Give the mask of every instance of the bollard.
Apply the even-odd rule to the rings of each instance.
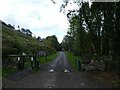
[[[36,56],[33,56],[33,59],[34,67],[36,67]]]
[[[39,61],[37,61],[36,64],[36,69],[39,70]]]
[[[24,68],[25,61],[25,57],[23,56],[22,56],[22,67],[24,70],[25,66]]]
[[[81,63],[79,59],[78,61],[78,69],[80,72],[81,68]]]
[[[21,70],[22,68],[20,57],[18,57],[18,62],[17,66],[18,70]]]
[[[23,67],[23,59],[22,55],[20,56],[21,60],[20,59],[21,67],[20,65],[22,71]]]
[[[47,56],[46,54],[45,59],[47,62]]]
[[[22,70],[22,65],[20,61],[18,61],[18,70]]]
[[[34,69],[33,57],[31,57],[31,68]]]

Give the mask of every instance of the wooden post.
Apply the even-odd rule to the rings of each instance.
[[[34,69],[34,65],[33,60],[34,60],[32,56],[31,59],[31,68]]]
[[[18,57],[18,65],[17,66],[18,70],[21,70],[22,69],[21,60],[19,59],[21,59],[19,55]]]
[[[37,61],[36,64],[36,69],[39,70],[39,61]]]

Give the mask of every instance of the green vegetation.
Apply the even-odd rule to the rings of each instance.
[[[10,62],[8,55],[14,55],[18,54],[17,55],[23,52],[27,54],[37,54],[39,50],[45,51],[49,54],[53,54],[57,52],[56,51],[53,47],[48,46],[48,45],[43,43],[39,41],[35,38],[24,34],[21,32],[17,30],[13,30],[12,28],[7,27],[3,25],[2,28],[2,57],[3,65],[6,64],[12,64],[12,62]]]
[[[67,58],[72,66],[74,70],[78,70],[77,63],[77,57],[75,57],[72,53],[68,52],[65,52],[67,57]]]
[[[12,74],[18,71],[17,68],[9,67],[3,67],[2,70],[2,76],[4,77],[8,75]]]
[[[77,10],[69,10],[67,16],[70,24],[69,27],[67,34],[64,38],[62,42],[62,45],[66,51],[70,51],[71,52],[76,56],[82,57],[81,58],[83,62],[88,62],[90,63],[91,61],[96,62],[103,62],[105,66],[105,71],[114,71],[118,72],[119,75],[120,73],[120,32],[120,10],[119,11],[120,6],[120,2],[113,2],[115,3],[107,2],[103,2],[105,3],[99,2],[92,2],[91,7],[88,2],[72,2],[78,5],[79,9]],[[68,3],[71,3],[68,1],[63,4],[62,3],[63,12],[65,8],[66,6],[67,8]]]
[[[47,58],[47,61],[45,56],[43,56],[38,58],[38,59],[40,63],[40,64],[44,64],[49,62],[55,59],[59,54],[60,53],[55,53],[57,54],[48,55]]]
[[[46,45],[45,44],[40,42],[34,38],[30,36],[24,34],[16,30],[14,30],[3,25],[2,30],[2,37],[3,41],[2,42],[3,46],[2,48],[3,52],[2,53],[3,57],[8,55],[11,54],[18,54],[23,52],[26,53],[32,53],[32,54],[36,53],[40,50],[44,50],[50,53],[50,54],[55,52],[55,49]]]
[[[67,16],[70,24],[68,30],[67,35],[65,35],[63,41],[62,40],[62,45],[65,51],[68,51],[72,53],[76,56],[80,57],[82,61],[82,63],[86,64],[88,63],[89,65],[92,60],[92,64],[97,65],[95,66],[100,65],[101,62],[104,66],[105,66],[103,71],[109,75],[111,73],[116,76],[117,76],[116,80],[119,84],[120,87],[120,24],[120,9],[119,11],[120,6],[120,2],[92,2],[91,5],[87,2],[74,2],[74,0],[71,1],[73,1],[72,3],[76,5],[78,5],[79,9],[77,10],[74,9],[68,10]],[[71,2],[67,1],[62,4],[61,7],[61,11],[65,9]],[[102,75],[104,74],[100,71],[96,72],[95,70],[97,76],[98,75]],[[70,54],[68,54],[69,59],[70,58]],[[73,58],[72,55],[70,60],[72,59]],[[74,61],[72,61],[70,62],[74,63],[75,59]]]
[[[2,75],[2,68],[0,68],[0,78]]]
[[[33,35],[29,35],[22,32],[26,30],[22,28],[21,31],[19,27],[19,30],[15,30],[15,28],[11,27],[10,26],[10,25],[5,24],[7,23],[2,22],[2,72],[3,76],[4,76],[14,73],[18,71],[16,67],[17,63],[17,57],[12,56],[12,57],[8,55],[20,55],[24,52],[27,55],[33,54],[34,55],[38,55],[39,50],[40,51],[44,51],[47,55],[47,61],[44,56],[40,57],[36,57],[39,59],[40,63],[41,64],[46,63],[52,60],[54,60],[57,55],[58,55],[57,50],[60,50],[60,45],[58,41],[57,42],[57,37],[55,35],[51,36],[48,36],[48,37],[44,39],[33,37],[31,36]],[[28,67],[31,67],[31,64],[30,57],[26,57],[24,58],[25,64],[24,68]],[[32,33],[30,30],[28,31]]]
[[[47,57],[47,61],[46,58],[44,56],[40,57],[37,58],[38,61],[39,59],[39,64],[41,64],[39,65],[47,63],[55,59],[59,54],[60,53],[55,53],[57,54],[48,55]],[[5,76],[12,74],[18,71],[16,67],[3,67],[1,73],[2,71],[2,75]],[[27,59],[29,58],[25,58],[25,67],[31,67],[31,61],[29,60]],[[33,73],[35,71],[36,73],[36,70],[33,70]]]
[[[46,60],[46,56],[39,56],[36,58],[39,62],[40,66],[41,64],[45,64],[55,59],[59,54],[60,53],[56,53],[54,54],[48,55]],[[26,58],[25,61],[25,67],[31,67],[31,63],[30,59]]]
[[[62,50],[61,49],[61,46],[58,41],[56,36],[54,35],[46,37],[46,39],[42,41],[46,44],[46,45],[51,46],[57,50],[58,51]]]

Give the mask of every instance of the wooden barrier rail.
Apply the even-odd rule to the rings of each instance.
[[[37,61],[36,57],[38,56],[34,54],[20,55],[22,54],[18,55],[9,55],[9,57],[16,57],[17,59],[17,69],[20,70],[24,69],[25,67],[25,57],[29,57],[31,62],[31,68],[33,69],[37,69],[38,71],[39,67],[39,61]]]

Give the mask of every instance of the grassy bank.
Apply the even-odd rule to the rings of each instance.
[[[9,67],[3,67],[2,70],[2,76],[4,77],[8,75],[12,74],[18,71],[17,68]]]
[[[65,52],[67,57],[67,58],[72,66],[74,70],[78,70],[77,63],[77,59],[73,54],[69,52]]]
[[[10,55],[17,55],[24,52],[24,53],[29,54],[34,54],[38,52],[39,51],[45,51],[50,54],[52,54],[56,53],[56,50],[48,45],[43,43],[43,42],[38,41],[35,37],[32,37],[28,35],[26,35],[21,32],[17,30],[14,30],[10,28],[3,25],[2,26],[2,61],[3,65],[7,65],[7,64],[9,65],[10,63],[10,65],[14,62],[10,61],[12,62],[9,62],[8,57]]]
[[[37,38],[27,35],[26,35],[21,32],[17,30],[15,30],[11,28],[7,27],[4,25],[2,25],[2,69],[0,69],[2,71],[2,75],[4,76],[8,76],[6,75],[12,74],[18,71],[16,67],[17,62],[16,64],[16,62],[17,58],[14,59],[13,57],[9,57],[9,55],[18,55],[24,52],[26,55],[29,54],[35,54],[39,51],[47,51],[45,52],[51,54],[46,58],[48,58],[47,62],[48,61],[52,60],[55,56],[56,50],[48,45],[43,43],[43,42],[38,41]],[[31,65],[30,58],[25,58],[25,67],[31,67]],[[44,57],[41,57],[40,59],[40,63],[43,63],[47,61],[43,61]]]

